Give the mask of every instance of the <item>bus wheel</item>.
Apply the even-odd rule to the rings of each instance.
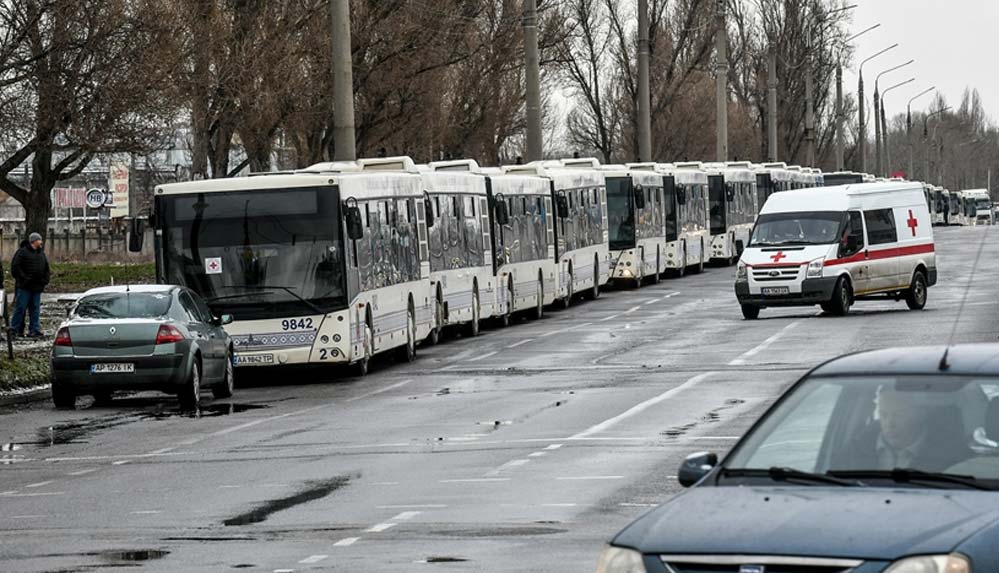
[[[634,281],[634,288],[639,290],[642,286],[644,281],[644,260],[638,262],[636,270],[636,275]]]
[[[356,376],[361,377],[366,376],[369,371],[371,353],[372,337],[371,325],[365,324],[364,331],[364,338],[362,342],[362,347],[363,357],[354,363],[352,367]]]
[[[687,251],[685,246],[684,246],[680,260],[678,266],[675,271],[675,275],[677,278],[681,278],[686,275],[687,261]]]
[[[760,307],[754,305],[746,304],[742,304],[741,308],[744,319],[749,320],[754,320],[758,319],[761,311]]]
[[[405,346],[399,350],[399,356],[406,362],[413,362],[416,357],[416,345],[415,336],[416,330],[415,319],[413,315],[412,308],[407,313],[406,342]]]
[[[534,315],[535,320],[539,320],[543,317],[544,309],[544,296],[543,281],[539,279],[538,283],[537,298],[537,302]]]
[[[477,291],[473,292],[472,313],[472,318],[467,330],[470,337],[477,337],[480,332],[480,315],[479,296]]]
[[[436,297],[434,310],[435,318],[435,324],[427,338],[427,342],[431,345],[437,345],[443,337],[444,319],[443,305],[440,299]]]
[[[660,256],[657,251],[656,268],[653,274],[653,278],[652,280],[653,284],[659,284],[661,281],[660,267],[661,261]]]
[[[567,294],[561,301],[561,305],[563,309],[568,309],[571,305],[574,294],[574,276],[571,270],[568,276]]]
[[[501,323],[503,327],[511,326],[514,309],[514,291],[511,284],[508,289],[508,301],[506,310],[501,319]]]
[[[595,261],[594,265],[593,284],[587,297],[591,300],[595,300],[599,298],[600,294],[600,275],[599,271],[600,267],[598,261]]]
[[[905,298],[908,308],[912,310],[922,310],[925,306],[927,299],[927,288],[925,274],[921,271],[916,271],[913,277],[912,284],[905,294]]]

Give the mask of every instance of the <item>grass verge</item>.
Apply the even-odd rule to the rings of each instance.
[[[155,283],[155,263],[136,263],[130,264],[112,263],[100,264],[78,263],[64,263],[52,262],[51,267],[51,281],[46,290],[53,293],[59,293],[82,292],[91,288],[102,286],[126,284]]]
[[[49,348],[44,348],[29,350],[15,349],[15,360],[10,361],[7,356],[4,342],[2,356],[0,356],[0,393],[21,389],[37,387],[49,383],[50,379],[50,373]]]

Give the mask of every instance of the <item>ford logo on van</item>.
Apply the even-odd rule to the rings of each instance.
[[[767,274],[771,277],[776,277],[780,276],[780,272],[777,270],[772,270]]]

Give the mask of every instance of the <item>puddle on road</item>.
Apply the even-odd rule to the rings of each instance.
[[[289,508],[323,498],[342,488],[350,481],[349,477],[339,476],[332,479],[306,482],[304,489],[292,495],[267,501],[248,511],[223,521],[224,526],[238,526],[258,523],[264,521],[271,515]]]
[[[199,406],[196,411],[190,411],[182,410],[178,407],[172,408],[158,408],[152,412],[145,414],[140,414],[140,418],[152,419],[159,420],[171,418],[205,418],[232,415],[255,410],[270,408],[270,405],[258,404],[222,403],[213,403]]]
[[[140,562],[159,559],[169,554],[168,551],[148,549],[142,550],[104,551],[96,553],[95,555],[114,562]]]
[[[417,563],[454,563],[465,562],[469,561],[468,559],[459,557],[447,556],[432,556],[422,560],[414,562]]]

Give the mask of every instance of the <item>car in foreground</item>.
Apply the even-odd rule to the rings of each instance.
[[[714,453],[694,453],[682,463],[677,479],[689,489],[631,523],[602,552],[597,569],[601,573],[993,573],[999,570],[999,344],[889,349],[849,355],[824,363],[800,379],[763,415],[720,463]]]
[[[182,407],[190,410],[198,405],[202,388],[210,388],[215,398],[227,398],[233,394],[233,349],[231,341],[223,326],[232,320],[230,316],[215,317],[201,298],[187,288],[170,285],[130,285],[92,289],[83,294],[70,310],[67,320],[61,324],[54,339],[52,355],[52,399],[57,408],[73,409],[78,395],[90,394],[99,402],[108,402],[117,390],[156,390],[177,395]]]

